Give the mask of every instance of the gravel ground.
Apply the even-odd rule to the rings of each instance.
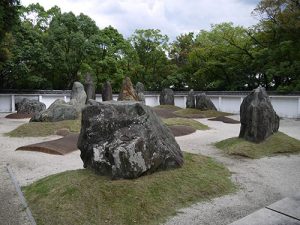
[[[180,210],[177,215],[169,220],[165,225],[200,224],[206,224],[221,225],[228,224],[280,199],[284,197],[292,196],[299,192],[300,182],[300,155],[285,155],[269,157],[254,160],[245,158],[225,155],[214,147],[211,143],[231,137],[238,136],[240,124],[227,124],[217,121],[210,121],[206,119],[196,119],[206,125],[213,129],[202,131],[198,131],[189,135],[176,138],[182,149],[182,150],[194,153],[200,153],[212,157],[226,166],[232,173],[232,179],[240,188],[238,192],[208,201],[193,205],[191,207]],[[17,120],[4,118],[6,114],[0,114],[0,149],[1,153],[0,166],[9,163],[13,170],[21,186],[27,185],[46,176],[68,170],[72,170],[82,168],[82,162],[80,158],[80,152],[78,151],[63,156],[57,155],[51,155],[37,152],[15,151],[18,147],[43,141],[53,140],[61,137],[59,136],[52,136],[40,138],[9,138],[2,135],[11,130],[28,121],[28,119]],[[289,135],[300,140],[300,121],[285,119],[281,121],[280,130]],[[239,119],[238,116],[230,116],[234,119]]]
[[[221,122],[210,121],[206,119],[199,119],[198,121],[211,127],[212,129],[205,131],[199,131],[190,135],[176,138],[182,149],[182,150],[194,153],[200,153],[211,157],[224,164],[232,173],[232,180],[239,186],[239,191],[233,194],[213,199],[214,200],[196,204],[188,208],[181,209],[177,215],[169,220],[165,225],[222,225],[229,224],[257,210],[281,199],[285,197],[293,196],[299,193],[300,181],[300,155],[283,155],[263,158],[254,160],[241,157],[225,155],[213,146],[212,143],[231,137],[238,135],[240,126],[239,124],[225,124]],[[300,121],[285,119],[281,122],[280,131],[300,140]],[[238,116],[232,116],[233,119],[239,119]]]

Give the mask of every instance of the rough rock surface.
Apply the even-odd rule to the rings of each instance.
[[[112,93],[112,89],[111,85],[109,81],[106,81],[102,86],[102,101],[109,101],[113,100]]]
[[[269,98],[264,88],[263,87],[259,87],[253,90],[243,101],[240,107],[240,115],[241,127],[239,137],[254,142],[258,143],[264,141],[268,137],[279,130],[279,121],[280,121],[279,117],[274,110],[271,103]]]
[[[129,77],[126,77],[123,81],[122,85],[121,90],[118,97],[118,101],[139,101],[138,96]]]
[[[135,87],[136,92],[138,96],[138,100],[144,103],[145,103],[145,99],[144,92],[145,91],[144,84],[140,82],[137,82],[137,83]]]
[[[86,104],[90,98],[91,99],[95,100],[96,98],[95,91],[95,87],[92,76],[90,74],[86,74],[84,86],[84,90],[85,90],[87,96],[86,100]]]
[[[87,97],[87,96],[84,90],[84,86],[79,82],[74,82],[73,85],[71,93],[70,102],[70,104],[75,106],[77,107],[81,107],[85,106],[86,101]]]
[[[80,135],[78,141],[78,147],[81,151],[81,157],[84,163],[84,168],[90,168],[103,175],[107,175],[114,179],[125,178],[129,179],[136,178],[142,175],[149,174],[162,169],[175,168],[180,167],[183,163],[183,156],[179,146],[171,132],[153,112],[149,107],[139,102],[129,101],[118,102],[114,101],[98,102],[89,100],[90,105],[84,108],[82,112],[82,125]]]
[[[31,118],[30,122],[52,122],[66,120],[73,120],[78,118],[80,113],[80,112],[76,106],[67,103],[63,100],[59,99],[57,99],[50,105],[48,109],[36,114]]]
[[[187,96],[186,103],[186,108],[195,108],[195,95],[193,89],[191,89],[188,94]]]
[[[37,100],[32,100],[25,98],[23,98],[21,102],[17,103],[17,113],[22,114],[34,114],[42,111],[46,109],[46,105],[44,103],[40,102]]]
[[[159,97],[160,105],[174,105],[174,93],[172,89],[166,88],[165,89],[164,88],[160,94],[160,99]]]
[[[203,110],[217,110],[213,103],[210,99],[211,98],[207,97],[205,93],[201,93],[201,94],[196,95],[196,106],[194,106],[198,109]]]

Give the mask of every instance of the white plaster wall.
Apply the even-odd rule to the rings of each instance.
[[[0,95],[0,112],[10,112],[12,111],[11,102],[11,95]]]
[[[0,94],[0,112],[13,112],[12,104],[12,96],[14,96],[15,101],[24,97],[32,99],[37,99],[46,104],[47,108],[57,99],[62,99],[69,103],[70,97],[66,94],[39,94],[41,95],[33,94],[15,94]],[[275,111],[280,117],[291,118],[300,118],[300,96],[270,96],[271,101]],[[239,113],[240,105],[242,100],[244,96],[227,96],[221,95],[223,96],[209,96],[212,101],[218,110],[231,113]],[[146,105],[153,106],[159,105],[159,95],[155,95],[146,95],[145,98]],[[180,107],[185,108],[186,96],[182,95],[175,95],[175,105]],[[97,101],[102,101],[101,95],[97,95],[96,98]],[[113,99],[117,101],[117,95],[113,95]]]
[[[298,98],[292,97],[281,96],[277,96],[275,97],[271,96],[270,98],[274,109],[276,112],[280,117],[291,118],[300,118],[300,113],[298,110]]]

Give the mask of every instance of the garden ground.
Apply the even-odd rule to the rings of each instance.
[[[166,225],[183,224],[228,224],[253,212],[258,209],[277,201],[285,197],[296,195],[300,185],[300,155],[279,155],[257,159],[252,159],[236,156],[230,156],[213,146],[213,143],[228,138],[238,136],[240,124],[227,124],[217,121],[210,121],[206,119],[196,119],[211,128],[210,130],[201,131],[199,130],[192,134],[176,138],[182,150],[209,156],[224,164],[232,173],[232,179],[241,189],[236,193],[213,199],[211,201],[203,202],[181,210],[175,217],[169,219]],[[5,165],[9,163],[16,176],[16,178],[22,187],[46,176],[64,171],[82,168],[82,162],[79,156],[79,151],[74,152],[65,156],[51,155],[43,153],[21,151],[15,152],[14,150],[22,145],[32,144],[37,142],[57,139],[60,136],[55,136],[27,138],[9,138],[3,135],[5,133],[28,121],[27,119],[17,120],[9,120],[4,118],[5,114],[1,114],[0,121],[0,146],[1,152],[0,165]],[[290,136],[300,140],[300,121],[285,119],[281,121],[280,130]],[[237,115],[230,118],[238,119]]]

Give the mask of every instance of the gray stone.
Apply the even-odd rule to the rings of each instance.
[[[103,175],[107,175],[114,179],[124,178],[129,179],[152,173],[158,170],[180,167],[183,163],[183,156],[179,146],[171,132],[162,122],[149,107],[139,102],[129,101],[124,101],[120,102],[114,101],[98,102],[89,100],[90,104],[83,109],[82,114],[82,125],[80,135],[78,141],[78,147],[81,151],[81,157],[84,163],[84,168],[90,168]]]
[[[46,109],[46,105],[44,103],[40,102],[37,100],[32,100],[25,98],[23,98],[22,101],[16,104],[17,106],[17,113],[24,114],[34,114],[42,111]]]
[[[264,88],[263,87],[259,87],[253,90],[243,101],[240,107],[240,117],[241,125],[239,137],[254,142],[258,143],[265,140],[269,136],[278,131],[279,127],[279,118],[273,108],[269,98]]]
[[[160,94],[160,99],[159,97],[160,105],[174,105],[174,93],[172,89],[166,88],[165,89],[164,88]]]
[[[198,109],[203,110],[217,110],[213,103],[210,99],[211,98],[207,97],[205,93],[200,93],[202,94],[199,94],[195,96],[196,98],[196,106],[194,106]]]
[[[81,107],[85,106],[86,101],[87,97],[87,96],[84,90],[84,86],[79,82],[74,82],[73,85],[71,93],[70,102],[70,104],[80,108]]]
[[[52,122],[66,120],[71,120],[78,119],[79,117],[80,112],[77,106],[66,103],[64,100],[58,99],[52,103],[49,107],[48,109],[36,114],[31,118],[30,122]]]
[[[123,81],[122,85],[121,90],[118,97],[118,101],[138,101],[139,99],[137,94],[129,77],[126,77]]]
[[[144,103],[145,103],[145,97],[144,93],[145,89],[143,83],[139,82],[138,81],[135,87],[136,92],[138,96],[138,100]]]
[[[111,85],[109,81],[106,81],[102,86],[102,101],[109,101],[113,100],[112,93],[112,89]]]
[[[187,96],[186,103],[186,108],[195,108],[195,95],[193,89],[191,89],[188,94]]]
[[[86,93],[87,97],[86,99],[86,103],[87,103],[89,99],[93,99],[94,101],[96,98],[95,91],[95,87],[92,76],[88,73],[85,78],[84,89]]]

